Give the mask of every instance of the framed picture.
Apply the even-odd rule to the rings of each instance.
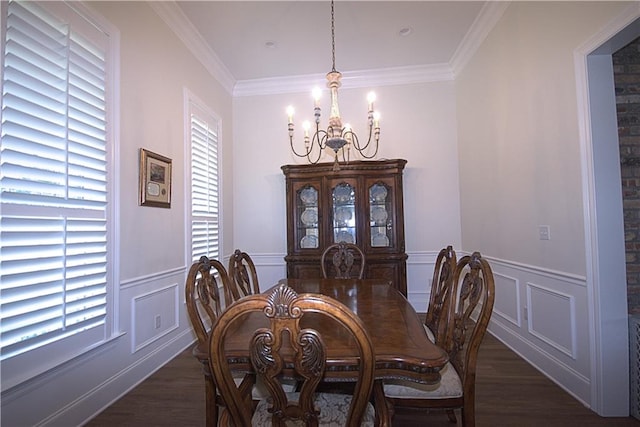
[[[156,207],[170,208],[171,204],[172,161],[171,159],[142,148],[140,150],[140,164],[139,168],[140,172],[139,184],[140,188],[140,205]]]

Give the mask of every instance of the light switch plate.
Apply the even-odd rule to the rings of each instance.
[[[539,230],[538,228],[539,234],[539,239],[542,240],[550,240],[550,227],[547,225],[539,225]]]

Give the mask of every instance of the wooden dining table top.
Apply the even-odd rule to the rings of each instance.
[[[298,293],[317,293],[329,296],[343,303],[358,315],[364,324],[373,344],[376,362],[375,375],[376,379],[400,378],[423,383],[437,383],[440,379],[439,371],[449,359],[446,352],[429,340],[419,317],[407,299],[386,280],[374,279],[319,279],[282,279],[279,283],[286,284]],[[301,320],[301,327],[311,327],[318,330],[322,336],[327,348],[327,365],[326,380],[347,381],[353,378],[358,368],[358,354],[352,338],[345,332],[333,327],[322,327],[326,321],[313,313],[307,313]],[[245,318],[234,331],[230,331],[226,344],[227,360],[237,369],[250,369],[249,352],[248,344],[256,329],[268,325],[268,320],[260,313],[252,313]],[[269,293],[274,288],[264,291]]]

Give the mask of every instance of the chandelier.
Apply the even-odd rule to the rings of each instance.
[[[339,170],[338,154],[340,153],[343,161],[348,162],[351,148],[355,150],[364,158],[371,159],[377,156],[380,131],[379,122],[379,113],[374,111],[375,94],[371,91],[368,95],[368,138],[366,144],[361,144],[358,137],[349,124],[343,124],[338,107],[338,89],[341,85],[342,74],[335,69],[335,39],[334,4],[332,0],[331,7],[332,70],[326,75],[327,81],[327,86],[330,90],[331,100],[331,106],[327,130],[320,128],[321,109],[319,104],[321,93],[319,88],[313,89],[315,125],[315,130],[312,136],[308,136],[312,125],[307,121],[303,122],[304,138],[304,152],[300,153],[294,148],[294,140],[293,107],[289,106],[287,110],[288,118],[288,131],[292,153],[299,157],[306,158],[312,165],[318,162],[324,149],[328,147],[334,151],[334,170]]]

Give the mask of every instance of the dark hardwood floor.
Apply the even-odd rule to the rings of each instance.
[[[493,337],[487,333],[480,350],[478,366],[476,400],[476,423],[478,427],[491,426],[546,427],[585,426],[640,427],[640,421],[632,417],[618,418],[603,418],[584,406]],[[86,425],[90,427],[123,426],[204,426],[204,382],[199,364],[187,349],[182,353],[122,398],[109,407]],[[398,409],[394,421],[394,426],[411,427],[435,426],[452,427],[443,413],[427,414],[421,411],[402,410]]]

